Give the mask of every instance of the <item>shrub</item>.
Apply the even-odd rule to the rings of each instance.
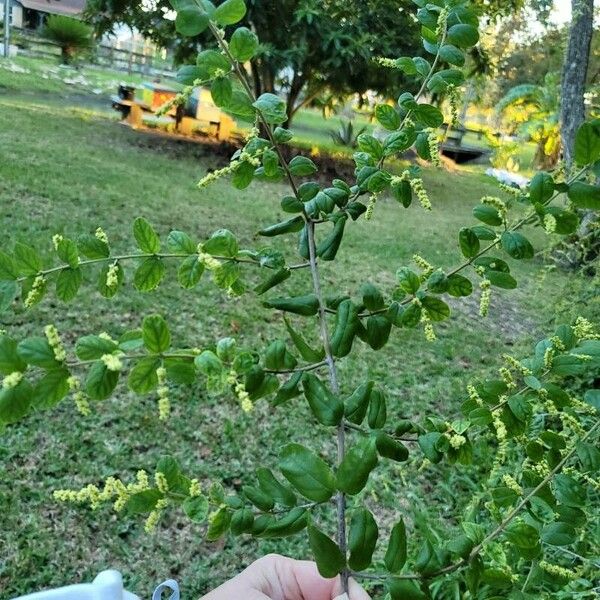
[[[46,38],[55,42],[61,48],[61,56],[63,64],[70,64],[72,60],[76,55],[92,46],[92,31],[91,27],[79,20],[60,15],[49,16],[43,29],[43,34]]]
[[[456,239],[465,261],[445,272],[418,255],[397,270],[395,285],[383,290],[366,281],[351,296],[325,293],[320,263],[335,261],[347,228],[376,217],[376,199],[387,190],[402,208],[432,209],[417,168],[393,175],[387,160],[414,146],[420,157],[439,165],[437,128],[445,121],[439,108],[419,101],[425,89],[435,93],[462,84],[463,74],[457,67],[478,39],[476,13],[464,2],[453,0],[424,5],[416,14],[423,25],[424,45],[434,59],[384,58],[380,63],[420,78],[420,94],[400,94],[398,106],[377,105],[374,116],[389,133],[381,142],[368,134],[359,135],[355,181],[334,180],[329,188],[307,179],[318,171],[311,159],[298,155],[286,161],[280,147],[294,135],[279,125],[287,119],[284,101],[269,92],[255,98],[242,67],[259,45],[254,34],[240,26],[226,39],[222,28],[240,22],[246,11],[243,0],[227,0],[215,8],[208,0],[191,4],[174,0],[179,32],[193,36],[208,28],[221,50],[202,50],[195,65],[182,68],[179,80],[188,85],[176,102],[184,100],[194,85],[210,83],[215,102],[256,125],[243,148],[235,153],[229,165],[202,178],[200,188],[226,175],[240,191],[256,180],[287,181],[292,192],[281,199],[280,210],[291,216],[260,229],[261,237],[295,236],[299,258],[289,259],[274,247],[242,248],[233,232],[221,228],[201,242],[176,229],[164,241],[145,218],[134,220],[132,238],[138,249],[115,252],[102,228],[75,241],[56,234],[53,241],[59,265],[44,266],[36,250],[19,242],[11,253],[0,253],[1,305],[8,307],[20,292],[27,309],[41,301],[52,282],[60,300],[73,301],[83,282],[83,271],[100,267],[96,286],[109,299],[123,288],[126,266],[134,260],[133,284],[146,293],[162,284],[169,263],[176,263],[179,285],[192,291],[207,273],[223,292],[238,297],[250,291],[264,297],[263,307],[280,312],[286,333],[263,348],[245,348],[225,337],[203,350],[179,347],[162,315],[146,315],[139,329],[124,332],[117,340],[104,333],[84,336],[67,349],[54,325],[47,325],[44,336],[16,340],[7,334],[0,336],[0,371],[5,375],[0,396],[0,421],[9,426],[32,411],[53,407],[71,392],[81,413],[89,411],[88,401],[109,398],[128,366],[127,386],[136,394],[155,394],[161,420],[169,417],[169,385],[194,383],[201,375],[209,392],[228,392],[246,412],[262,399],[270,399],[276,418],[285,418],[287,402],[306,400],[307,427],[331,439],[334,452],[322,452],[292,442],[280,449],[278,465],[265,464],[259,456],[241,491],[228,491],[217,481],[203,488],[170,457],[161,458],[152,479],[142,470],[131,483],[111,476],[103,485],[54,492],[57,499],[98,507],[107,501],[128,514],[146,514],[146,529],[154,528],[165,510],[181,508],[194,523],[207,524],[206,538],[213,541],[227,533],[273,539],[304,532],[323,576],[363,577],[396,600],[457,597],[522,599],[593,594],[593,563],[587,560],[598,519],[587,509],[598,496],[598,389],[571,390],[574,375],[584,381],[600,369],[600,339],[592,324],[580,318],[555,330],[525,357],[506,356],[497,378],[472,380],[452,422],[436,414],[393,419],[381,381],[341,381],[337,365],[360,343],[379,351],[397,329],[434,343],[436,323],[450,318],[449,298],[469,297],[478,287],[480,316],[487,316],[493,288],[512,289],[518,284],[506,259],[527,260],[534,256],[534,248],[522,231],[531,225],[567,235],[576,229],[579,218],[572,206],[599,209],[598,189],[584,179],[600,156],[600,137],[595,127],[584,124],[577,135],[576,168],[566,179],[541,171],[524,191],[503,187],[498,197],[486,196],[472,210],[477,223],[460,229]],[[474,461],[480,478],[469,503],[441,523],[400,508],[388,538],[381,541],[372,497],[367,492],[379,461],[405,462],[409,457],[427,464],[446,462],[460,471]],[[310,273],[311,289],[296,296],[272,291],[305,269]],[[320,342],[309,344],[306,329],[316,327]],[[335,542],[327,528],[334,511],[337,524]],[[258,274],[258,282],[244,273],[245,268]]]

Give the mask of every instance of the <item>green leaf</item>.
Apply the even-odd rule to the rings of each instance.
[[[401,290],[409,294],[415,294],[419,289],[421,285],[421,281],[418,275],[407,267],[402,267],[396,271],[396,276],[398,280],[398,284]]]
[[[79,264],[79,259],[77,245],[72,240],[64,238],[58,242],[57,252],[60,259],[66,263],[73,268],[77,268]]]
[[[34,402],[37,408],[49,408],[54,406],[60,402],[69,392],[69,385],[67,381],[70,375],[69,371],[65,369],[54,369],[47,372],[36,384],[33,391]]]
[[[134,286],[140,291],[151,291],[157,288],[160,284],[165,274],[165,267],[163,261],[157,257],[149,257],[144,260],[136,270],[134,276]]]
[[[85,384],[85,390],[88,396],[94,400],[102,400],[108,398],[114,390],[118,382],[119,375],[119,371],[110,371],[102,361],[98,361],[93,364],[88,373]]]
[[[150,223],[142,217],[139,217],[135,219],[133,226],[133,233],[139,248],[144,252],[152,254],[158,253],[160,249],[160,239]]]
[[[427,127],[438,128],[443,124],[444,120],[443,115],[439,109],[431,105],[425,104],[420,104],[412,111],[420,123]]]
[[[368,480],[370,472],[377,466],[378,461],[375,443],[375,440],[371,438],[364,438],[348,449],[338,468],[336,479],[338,489],[350,495],[354,495],[360,492],[365,486]]]
[[[200,280],[205,268],[204,262],[200,261],[198,255],[193,255],[184,259],[178,268],[177,277],[179,284],[185,289],[191,289],[196,286]]]
[[[380,456],[396,461],[401,462],[407,460],[408,456],[408,450],[402,443],[394,439],[390,436],[379,430],[376,435],[376,444],[377,450]]]
[[[600,210],[600,187],[579,181],[576,181],[569,186],[568,195],[569,198],[576,207],[596,210]]]
[[[242,508],[234,511],[231,521],[231,532],[235,535],[239,535],[251,532],[254,522],[254,518],[253,511],[248,508]]]
[[[105,264],[100,270],[98,278],[98,289],[101,295],[106,298],[111,298],[115,296],[124,282],[124,271],[120,264],[116,263],[116,273],[117,281],[116,285],[107,286],[107,277],[111,265]]]
[[[229,42],[229,50],[235,59],[240,62],[244,62],[250,60],[255,54],[259,45],[259,40],[255,33],[245,27],[240,27],[234,31]]]
[[[384,559],[385,567],[392,573],[399,573],[406,561],[407,555],[407,545],[406,530],[404,522],[401,518],[400,521],[393,526]]]
[[[370,396],[367,420],[368,424],[371,429],[380,429],[384,427],[387,419],[387,407],[385,395],[381,390],[373,389],[371,392]]]
[[[76,296],[82,282],[82,273],[80,268],[73,268],[69,267],[60,271],[56,281],[56,293],[58,298],[64,302],[69,302]]]
[[[545,526],[541,534],[541,540],[546,543],[557,546],[565,546],[573,543],[577,541],[577,532],[573,526],[567,523],[559,522],[551,523]]]
[[[85,256],[90,259],[106,258],[110,256],[110,251],[108,245],[94,236],[87,234],[79,237],[77,243],[79,251]]]
[[[490,281],[491,284],[497,287],[505,289],[515,289],[517,286],[517,282],[515,278],[508,273],[503,272],[499,271],[487,270],[485,274],[486,278]]]
[[[250,99],[244,91],[234,89],[232,95],[231,99],[226,109],[227,112],[243,120],[251,122],[254,121],[256,114],[255,110]]]
[[[468,24],[460,24],[460,23],[451,26],[448,30],[446,39],[448,43],[461,48],[468,48],[476,45],[479,40],[479,34],[477,28]]]
[[[274,506],[274,500],[270,496],[270,495],[263,490],[252,486],[243,486],[242,490],[247,499],[260,510],[266,512],[270,511]]]
[[[439,55],[442,60],[448,63],[461,67],[465,64],[465,57],[464,53],[455,46],[448,44],[444,44],[439,50]]]
[[[512,258],[519,259],[531,259],[534,255],[534,250],[531,244],[521,233],[506,231],[502,233],[501,240],[501,244],[503,248]]]
[[[203,251],[214,256],[219,256],[234,257],[238,254],[239,248],[238,243],[232,232],[226,229],[219,229],[213,233],[209,239],[202,245]]]
[[[400,125],[400,117],[398,111],[394,107],[387,104],[378,104],[375,108],[375,117],[380,124],[386,129],[393,131],[397,130]]]
[[[451,296],[458,297],[468,296],[472,294],[473,290],[473,285],[469,279],[459,274],[456,273],[451,275],[447,278],[448,288],[448,292]]]
[[[539,542],[539,536],[538,532],[534,527],[523,522],[513,522],[507,526],[504,532],[509,542],[520,548],[530,549],[536,547]]]
[[[28,364],[47,369],[51,369],[60,366],[60,363],[56,360],[53,349],[49,344],[46,338],[38,337],[27,338],[19,343],[17,347],[17,351],[20,358]]]
[[[318,570],[321,576],[329,579],[334,577],[340,573],[346,566],[346,559],[336,543],[330,538],[314,526],[309,525],[308,530],[309,544],[317,565]]]
[[[571,507],[580,508],[585,505],[587,494],[585,487],[580,484],[573,478],[567,475],[560,473],[554,477],[553,483],[554,491],[557,500],[561,503]]]
[[[336,489],[334,476],[328,465],[320,458],[310,450],[299,444],[289,444],[283,448],[280,457],[279,466],[282,473],[291,484],[305,497],[315,502],[325,502],[329,500]]]
[[[350,553],[348,564],[350,568],[356,571],[361,571],[366,569],[370,566],[378,537],[378,526],[371,512],[364,508],[359,508],[353,513],[350,525],[348,540],[348,546]]]
[[[346,214],[341,214],[337,219],[332,230],[318,245],[316,250],[317,256],[326,261],[330,261],[334,260],[341,244],[347,219]]]
[[[202,523],[206,521],[209,511],[209,504],[208,499],[204,496],[199,496],[185,499],[183,507],[185,513],[190,520],[196,523]]]
[[[131,515],[149,513],[155,508],[158,501],[163,498],[163,494],[156,487],[131,494],[128,498],[124,508],[127,513]]]
[[[14,263],[21,275],[37,275],[42,267],[41,259],[35,249],[23,243],[17,242],[14,249]]]
[[[191,1],[176,3],[172,2],[177,13],[175,24],[177,32],[184,36],[191,37],[198,35],[208,27],[210,19],[210,13],[206,10],[206,6],[211,4],[207,2],[198,3]]]
[[[325,353],[323,349],[315,350],[309,346],[300,333],[296,332],[291,325],[288,319],[284,317],[285,326],[295,346],[304,360],[313,363],[323,360]]]
[[[265,531],[260,534],[260,537],[272,538],[284,537],[296,534],[308,526],[308,511],[304,508],[299,507],[291,510],[287,515],[273,523],[269,524]]]
[[[18,292],[18,284],[14,281],[0,281],[0,314],[7,310],[12,304]]]
[[[374,383],[373,381],[367,381],[356,388],[356,389],[345,402],[345,414],[347,419],[351,422],[360,425],[366,416],[369,404],[370,397]]]
[[[486,224],[493,226],[497,226],[502,225],[503,219],[495,208],[489,205],[484,204],[480,204],[475,206],[472,210],[474,217]]]
[[[28,414],[31,403],[32,393],[31,385],[27,381],[23,380],[16,386],[11,388],[6,388],[0,387],[0,423],[10,424],[18,421]]]
[[[231,66],[226,56],[217,50],[212,49],[208,49],[199,53],[197,57],[196,64],[200,75],[200,79],[205,80],[213,79],[218,73],[223,72],[227,73],[231,70]]]
[[[17,342],[13,339],[6,335],[0,334],[0,374],[8,375],[14,372],[22,372],[26,370],[28,364],[18,355],[17,348]]]
[[[427,314],[432,321],[441,321],[450,317],[450,309],[447,304],[437,297],[428,295],[421,299],[422,306],[427,312]]]
[[[370,134],[362,133],[357,138],[357,144],[359,149],[363,152],[365,152],[371,156],[375,159],[380,159],[383,155],[383,148],[380,142]]]
[[[221,507],[218,511],[210,516],[208,530],[205,538],[209,541],[214,541],[222,537],[229,529],[231,522],[231,513],[229,509],[225,507]]]
[[[226,77],[216,77],[211,84],[211,96],[216,106],[221,107],[227,106],[231,100],[232,96],[232,85],[230,80]]]
[[[259,235],[267,237],[273,237],[288,233],[300,231],[304,225],[304,220],[302,216],[297,216],[287,220],[267,227],[259,231]]]
[[[235,170],[232,177],[232,184],[235,188],[240,190],[248,187],[251,183],[254,177],[255,173],[255,167],[250,163],[244,160]]]
[[[546,172],[538,172],[532,179],[529,185],[529,189],[530,199],[532,203],[544,203],[552,197],[554,193],[554,181],[552,175]]]
[[[128,379],[128,387],[133,391],[139,394],[143,394],[148,393],[156,389],[158,385],[158,377],[156,371],[160,365],[160,359],[152,357],[146,357],[139,360],[131,370]]]
[[[167,247],[170,253],[196,254],[196,246],[189,235],[181,231],[173,230],[168,234],[167,241]]]
[[[313,294],[308,294],[308,295],[289,298],[275,298],[263,302],[263,306],[274,309],[301,315],[306,316],[312,316],[317,313],[319,306],[318,298]]]
[[[269,469],[265,468],[259,468],[256,472],[260,488],[273,499],[275,503],[288,507],[294,507],[297,503],[295,494],[286,486],[280,483]]]
[[[333,394],[324,385],[313,373],[305,373],[302,378],[302,383],[305,396],[313,413],[319,422],[325,425],[333,426],[339,424],[344,414],[344,407],[342,402]]]
[[[409,580],[391,579],[388,582],[388,588],[392,600],[427,600],[428,597],[418,588],[417,584]]]
[[[289,164],[289,168],[292,175],[299,176],[306,176],[311,175],[317,172],[317,168],[313,161],[306,157],[298,155],[291,160]]]
[[[75,347],[75,351],[78,358],[83,361],[96,360],[100,359],[104,354],[111,354],[118,349],[118,345],[112,341],[96,335],[90,335],[82,337],[78,340]]]
[[[214,20],[221,25],[231,25],[240,21],[246,15],[246,6],[244,0],[226,0],[217,7],[214,13]]]
[[[589,165],[600,159],[600,122],[597,118],[593,120],[583,123],[579,128],[576,134],[574,150],[574,159],[577,164],[581,166]]]
[[[0,281],[14,280],[18,278],[18,271],[17,267],[13,258],[4,252],[0,251]]]
[[[260,111],[263,116],[268,123],[282,123],[287,120],[286,105],[284,100],[275,94],[269,93],[264,93],[251,105],[255,108]]]
[[[171,336],[166,322],[161,315],[149,315],[144,318],[142,328],[142,332],[144,345],[149,352],[156,353],[162,353],[170,347],[171,341]]]
[[[469,228],[463,227],[459,232],[459,243],[461,251],[466,258],[472,258],[476,256],[480,249],[480,244],[479,239],[475,233]]]

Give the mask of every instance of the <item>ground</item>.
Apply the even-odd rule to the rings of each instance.
[[[277,551],[300,556],[307,554],[304,538],[255,542],[243,539],[206,544],[201,531],[176,512],[165,517],[154,534],[145,534],[140,520],[118,517],[107,509],[95,513],[54,503],[52,490],[98,482],[110,475],[130,477],[140,468],[150,469],[161,454],[173,454],[205,487],[219,479],[230,489],[250,480],[249,467],[258,459],[273,466],[278,449],[292,438],[327,454],[332,449],[320,425],[306,426],[307,410],[300,398],[276,410],[263,401],[247,416],[231,396],[209,397],[200,382],[192,388],[173,391],[174,414],[166,424],[158,421],[155,397],[136,398],[122,386],[112,400],[93,405],[93,416],[81,418],[70,401],[6,429],[0,438],[0,587],[2,599],[71,581],[89,580],[103,568],[115,567],[124,573],[128,588],[147,598],[158,582],[170,576],[181,581],[184,597],[195,598],[265,552]],[[3,249],[21,240],[45,251],[48,261],[54,232],[74,237],[103,225],[114,247],[124,252],[132,248],[131,222],[140,214],[152,222],[164,238],[170,229],[181,228],[200,241],[221,226],[236,232],[245,248],[263,245],[255,231],[283,216],[278,201],[287,191],[283,185],[256,183],[240,194],[224,180],[200,192],[194,183],[219,160],[209,147],[161,139],[126,129],[104,108],[107,96],[53,82],[30,89],[15,75],[0,88],[0,217]],[[521,285],[514,291],[495,290],[488,319],[477,317],[477,299],[453,303],[453,318],[437,328],[438,342],[426,344],[420,331],[395,330],[391,342],[377,355],[361,345],[358,353],[340,364],[344,394],[367,375],[387,387],[392,418],[432,413],[447,418],[457,417],[467,382],[498,369],[504,352],[522,356],[536,339],[553,330],[556,308],[569,291],[586,286],[579,276],[547,269],[540,253],[532,262],[510,264]],[[43,324],[54,322],[69,343],[84,333],[105,331],[114,335],[139,324],[145,313],[160,312],[169,320],[177,344],[206,347],[222,336],[235,336],[244,347],[261,348],[282,334],[281,320],[250,294],[240,299],[227,299],[205,278],[193,292],[179,289],[172,274],[167,284],[151,295],[138,294],[130,284],[111,302],[100,297],[89,280],[73,304],[63,305],[50,296],[28,313],[20,309],[0,315],[0,326],[18,337],[40,333]],[[380,199],[371,222],[360,221],[349,228],[337,262],[323,267],[323,286],[335,292],[353,292],[365,279],[391,290],[396,269],[418,252],[435,265],[445,267],[461,261],[455,237],[460,226],[473,223],[471,208],[483,194],[497,193],[494,183],[477,169],[461,169],[453,172],[426,170],[424,178],[435,209],[429,214],[416,205],[406,210],[389,198]],[[439,526],[451,526],[453,512],[475,489],[471,477],[476,467],[457,469],[445,466],[421,468],[418,450],[407,464],[385,464],[364,493],[388,525],[400,506],[410,521],[431,510],[433,496],[440,500]],[[286,289],[292,293],[307,289],[306,273],[297,272]],[[540,252],[549,242],[538,230],[531,237]],[[294,241],[277,239],[277,246],[293,255]]]

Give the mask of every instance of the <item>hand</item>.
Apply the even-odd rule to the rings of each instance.
[[[325,579],[319,574],[315,563],[307,561],[300,561],[277,555],[270,554],[254,562],[241,573],[199,600],[371,600],[368,595],[355,581],[350,580],[349,598],[342,591],[339,577],[334,579]]]

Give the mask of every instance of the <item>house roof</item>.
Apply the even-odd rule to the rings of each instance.
[[[78,15],[83,12],[87,0],[17,0],[26,8],[47,13],[74,16]]]

